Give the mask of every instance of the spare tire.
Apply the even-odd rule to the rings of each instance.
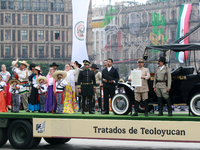
[[[111,104],[112,109],[114,114],[119,115],[126,115],[130,112],[131,108],[130,100],[129,99],[125,94],[119,93],[120,94],[116,94],[113,98]]]

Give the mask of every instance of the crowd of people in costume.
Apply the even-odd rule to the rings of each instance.
[[[54,62],[50,66],[48,75],[44,76],[40,67],[33,64],[29,64],[25,61],[19,61],[20,65],[18,69],[18,60],[12,62],[12,71],[11,75],[6,69],[4,63],[1,67],[0,78],[0,112],[6,112],[10,110],[15,113],[19,113],[21,103],[24,110],[27,112],[54,113],[60,114],[67,113],[73,113],[80,110],[82,114],[85,114],[86,108],[85,100],[88,100],[88,110],[89,114],[95,114],[95,106],[97,100],[99,110],[103,114],[109,114],[109,99],[114,97],[115,93],[115,86],[119,79],[119,75],[117,69],[113,67],[113,59],[104,60],[104,69],[100,72],[96,64],[92,64],[92,66],[88,60],[83,61],[84,66],[81,68],[82,65],[77,61],[66,64],[64,70],[57,70],[58,65]],[[171,88],[171,77],[170,70],[166,65],[165,57],[161,57],[158,61],[159,66],[155,74],[153,87],[158,99],[159,112],[158,116],[163,116],[162,103],[162,98],[166,101],[168,108],[168,115],[172,117],[171,105],[169,97],[169,92]],[[144,59],[138,57],[137,62],[138,68],[135,70],[141,70],[142,87],[135,87],[134,93],[135,97],[135,104],[134,102],[135,113],[131,116],[138,116],[138,109],[140,101],[143,100],[145,105],[145,116],[148,116],[148,93],[149,89],[147,81],[150,77],[149,69],[144,67]],[[101,93],[100,87],[103,87],[104,104],[102,108]],[[130,82],[132,80],[130,75],[129,80]]]
[[[59,65],[54,62],[50,65],[49,72],[46,77],[43,75],[40,66],[37,66],[33,63],[29,65],[26,61],[18,61],[18,59],[12,62],[11,69],[12,67],[12,72],[10,73],[6,70],[6,66],[3,64],[1,67],[2,72],[0,72],[0,112],[7,112],[10,110],[11,112],[18,113],[21,108],[27,112],[36,112],[44,113],[51,112],[60,114],[65,113],[73,113],[80,110],[81,104],[81,97],[82,97],[79,93],[80,82],[78,85],[78,80],[79,72],[85,68],[81,69],[81,64],[76,61],[70,64],[66,64],[64,70],[56,70]],[[18,67],[18,63],[20,63],[19,69]],[[99,71],[100,75],[100,81],[101,79],[101,74]]]

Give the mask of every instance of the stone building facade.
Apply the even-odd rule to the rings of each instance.
[[[136,60],[138,57],[142,57],[146,46],[158,44],[165,44],[174,42],[176,39],[176,32],[178,20],[181,4],[192,3],[192,9],[189,24],[189,30],[193,28],[198,25],[200,20],[199,5],[200,0],[169,0],[167,1],[153,2],[145,4],[140,4],[120,5],[112,6],[116,9],[110,13],[109,16],[112,16],[112,22],[106,27],[98,26],[105,21],[105,14],[111,10],[111,6],[107,6],[106,8],[99,8],[93,9],[93,33],[92,33],[94,42],[93,49],[96,58],[96,62],[100,64],[103,60],[108,58],[112,58],[118,67],[124,62],[130,70],[137,67]],[[200,39],[200,31],[198,30],[189,37],[189,43],[199,43]],[[175,60],[175,55],[173,52],[170,54],[171,58],[171,68],[175,69],[181,65]],[[149,58],[157,60],[160,54],[156,51],[152,51],[154,52],[149,52]],[[198,62],[200,59],[199,51],[197,52]],[[190,60],[193,60],[192,54]]]
[[[71,59],[72,49],[72,26],[73,22],[72,13],[72,0],[1,0],[0,15],[0,23],[1,27],[0,32],[0,58],[3,60],[13,60],[17,58],[25,60],[31,60],[34,62],[41,62],[50,63],[54,61],[58,63],[70,63]],[[93,59],[92,50],[92,14],[91,3],[90,5],[88,15],[87,40],[87,48],[89,56],[91,60]]]

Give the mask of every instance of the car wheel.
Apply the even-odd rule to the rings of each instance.
[[[200,116],[200,94],[197,94],[193,96],[190,101],[190,109],[193,115]]]
[[[30,122],[23,120],[17,120],[12,122],[8,129],[8,135],[9,141],[12,146],[17,149],[23,149],[28,148],[28,147],[32,141],[33,139],[33,135],[32,126]]]
[[[70,141],[71,138],[44,138],[44,140],[48,143],[52,145],[56,145],[63,144],[69,141]]]
[[[36,138],[33,137],[33,138],[30,145],[29,144],[28,149],[37,147],[41,140],[40,136],[38,139],[38,137]]]
[[[7,128],[0,128],[0,147],[4,146],[6,143],[8,139],[7,136]]]
[[[121,115],[126,115],[130,112],[131,108],[130,110],[131,106],[130,108],[130,102],[128,98],[125,94],[120,94],[122,93],[118,94],[117,94],[113,97],[111,105],[112,107],[112,111],[113,109],[114,114]]]

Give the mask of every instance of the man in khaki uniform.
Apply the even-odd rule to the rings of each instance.
[[[80,95],[78,90],[79,86],[78,84],[78,80],[79,72],[83,69],[80,69],[82,65],[80,64],[76,61],[74,62],[76,69],[77,67],[76,71],[75,76],[74,80],[75,78],[75,94],[76,100],[78,96],[79,100],[79,111],[81,111],[81,95]]]
[[[138,110],[139,104],[141,100],[141,96],[144,102],[145,106],[145,116],[148,116],[148,93],[149,89],[147,81],[150,77],[149,69],[143,67],[144,63],[144,59],[140,58],[138,58],[137,61],[138,68],[134,70],[141,70],[142,74],[141,78],[142,80],[142,86],[140,87],[135,87],[135,102],[134,106],[135,112],[132,116],[138,116]],[[129,80],[131,80],[130,77]]]
[[[90,70],[93,70],[95,75],[96,83],[96,88],[95,93],[93,97],[93,104],[94,106],[93,107],[95,108],[95,96],[96,96],[98,100],[98,104],[99,110],[98,110],[100,113],[101,109],[101,99],[100,86],[102,78],[102,75],[100,71],[97,71],[97,69],[99,69],[96,64],[92,64],[90,68],[92,69]]]
[[[170,104],[169,94],[171,87],[171,75],[170,68],[164,65],[166,64],[165,57],[160,57],[159,62],[158,60],[159,67],[156,72],[155,74],[153,88],[154,88],[154,92],[156,92],[158,104],[159,110],[159,112],[158,116],[163,116],[163,109],[162,98],[166,101],[168,109],[168,116],[172,116],[171,103]]]

